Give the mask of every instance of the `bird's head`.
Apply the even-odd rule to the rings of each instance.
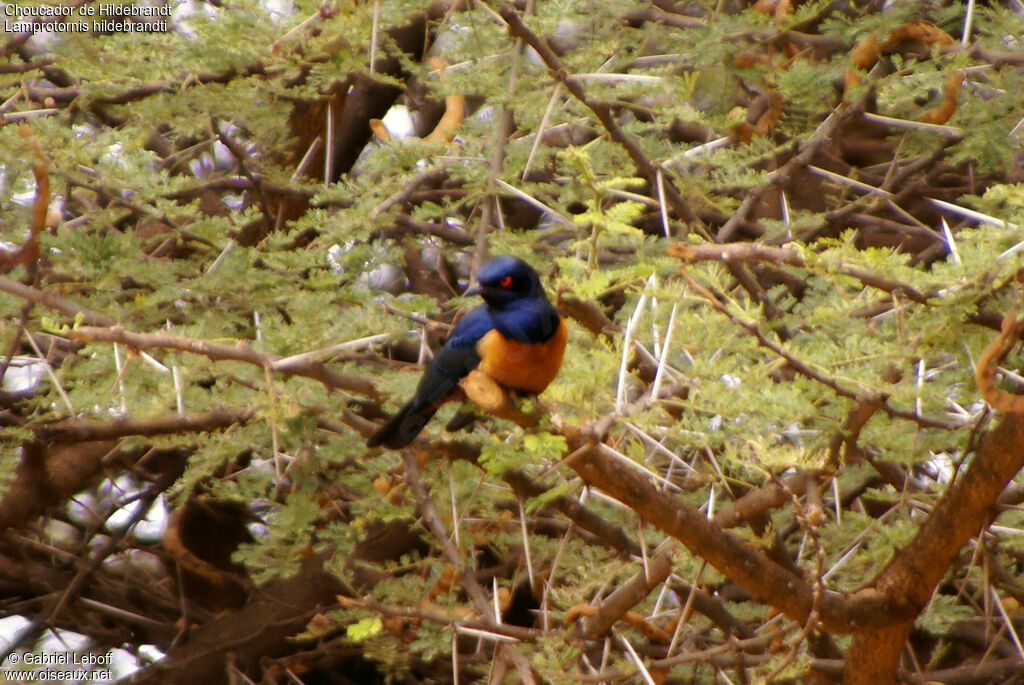
[[[490,307],[501,309],[518,300],[537,297],[546,299],[538,274],[531,266],[522,260],[511,256],[502,256],[491,259],[478,270],[476,282],[465,291],[464,296],[480,295]]]

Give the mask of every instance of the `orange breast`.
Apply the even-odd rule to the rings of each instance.
[[[478,341],[476,348],[482,360],[476,368],[502,385],[515,389],[537,394],[541,393],[556,376],[561,364],[567,339],[567,331],[564,320],[560,319],[558,329],[550,339],[542,343],[530,344],[507,339],[496,330],[491,330]]]

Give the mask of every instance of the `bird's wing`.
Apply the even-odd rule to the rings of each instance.
[[[504,310],[494,313],[491,326],[507,339],[525,343],[540,343],[548,341],[559,329],[561,321],[556,309],[546,299],[535,297],[522,299]]]
[[[458,382],[480,363],[480,357],[476,349],[476,343],[495,326],[485,306],[473,310],[457,322],[448,340],[425,370],[413,400],[418,409],[439,404],[454,389]]]

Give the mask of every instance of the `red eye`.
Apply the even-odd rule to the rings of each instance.
[[[499,285],[503,288],[509,288],[511,285],[513,280],[511,276],[505,275],[501,280]]]

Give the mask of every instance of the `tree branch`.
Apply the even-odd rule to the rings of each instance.
[[[255,406],[236,409],[223,407],[215,410],[191,414],[172,414],[146,419],[123,418],[105,422],[72,420],[46,424],[35,429],[37,439],[48,442],[84,442],[113,440],[131,435],[152,436],[213,431],[247,423],[256,413]]]
[[[202,340],[177,336],[166,333],[149,334],[129,332],[119,326],[111,326],[105,328],[84,326],[72,330],[68,335],[72,339],[87,342],[121,343],[135,350],[152,349],[171,349],[205,356],[214,361],[239,361],[276,371],[275,363],[284,358],[280,356],[256,351],[245,340],[229,346]],[[356,375],[338,372],[317,361],[307,359],[299,363],[289,363],[284,373],[316,379],[330,389],[347,390],[376,400],[380,397],[372,383]]]
[[[658,553],[645,562],[644,567],[599,603],[596,613],[585,621],[580,632],[585,639],[596,640],[606,635],[613,625],[635,606],[645,599],[651,592],[667,579],[672,569],[672,558],[676,545],[668,544],[668,549]]]
[[[527,28],[513,6],[506,4],[500,8],[499,13],[508,26],[510,33],[523,40],[537,52],[550,70],[553,77],[564,85],[567,91],[571,94],[594,114],[608,133],[611,139],[623,147],[641,174],[654,189],[658,186],[658,168],[643,151],[635,139],[623,131],[617,123],[612,109],[606,104],[588,99],[579,81],[571,75],[547,42]],[[702,225],[700,219],[667,177],[663,185],[666,197],[677,215],[696,229]]]
[[[780,265],[810,268],[801,253],[794,247],[773,247],[758,243],[734,243],[693,245],[677,243],[668,246],[666,250],[669,255],[678,257],[689,263],[701,261],[718,261],[730,264],[740,262],[757,261]],[[931,293],[922,293],[912,286],[857,267],[845,265],[840,261],[827,260],[822,264],[827,270],[842,273],[858,280],[866,286],[878,289],[893,295],[902,295],[914,302],[924,304],[935,295]]]
[[[700,284],[683,268],[684,275],[692,286],[702,294],[708,304],[728,318],[735,324],[749,333],[757,340],[758,344],[782,358],[798,373],[828,387],[837,395],[851,399],[859,403],[878,406],[887,414],[892,417],[910,420],[923,427],[938,428],[949,430],[955,430],[961,427],[963,423],[922,414],[915,410],[903,409],[892,405],[884,394],[876,391],[864,392],[848,387],[829,375],[793,355],[781,345],[771,340],[754,321],[741,318],[733,313],[713,294]]]
[[[600,444],[574,444],[570,440],[570,448],[586,450],[583,456],[570,462],[570,466],[589,484],[621,502],[645,520],[679,541],[722,573],[738,583],[762,601],[800,622],[806,621],[814,606],[814,590],[805,580],[772,561],[759,550],[733,536],[677,497],[657,487],[655,481],[635,468],[628,468],[610,457]],[[884,598],[872,589],[849,595],[826,592],[818,605],[822,623],[828,630],[843,633],[869,625],[884,625],[892,621]]]
[[[92,312],[54,293],[22,284],[0,276],[0,290],[48,308],[60,311],[71,316],[80,316],[85,323],[95,326],[112,326],[116,324],[116,319]]]

